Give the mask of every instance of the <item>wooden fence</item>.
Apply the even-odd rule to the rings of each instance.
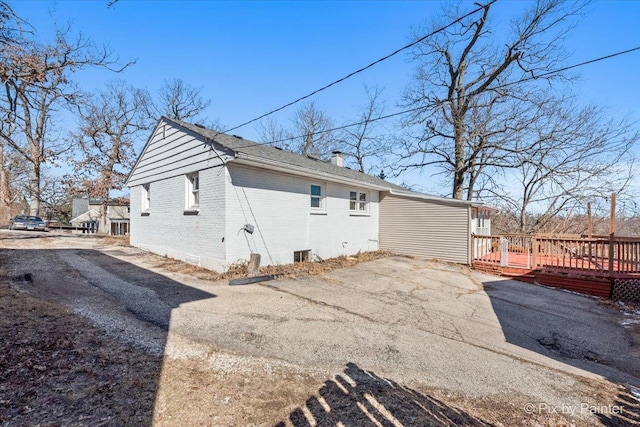
[[[630,238],[610,236],[600,236],[589,238],[570,236],[555,237],[531,235],[503,235],[499,236],[472,236],[472,261],[477,262],[496,264],[505,267],[525,268],[533,270],[544,268],[549,269],[558,269],[577,270],[594,274],[608,275],[631,274],[640,273],[640,238]]]

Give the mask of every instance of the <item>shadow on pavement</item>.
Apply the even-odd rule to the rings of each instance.
[[[95,250],[69,249],[0,249],[0,304],[3,312],[0,324],[0,391],[0,425],[152,425],[171,313],[179,305],[216,296]]]
[[[593,298],[550,288],[507,280],[497,280],[484,282],[484,289],[490,300],[507,342],[601,376],[620,384],[640,385],[640,362],[632,353],[632,346],[640,344],[640,337],[620,324],[616,313],[607,307],[601,306]]]
[[[354,363],[348,363],[343,373],[328,381],[318,390],[318,394],[308,398],[304,405],[293,410],[289,416],[289,421],[296,427],[318,426],[325,427],[340,425],[351,426],[432,426],[486,426],[491,425],[461,410],[449,406],[442,401],[400,385],[393,381],[363,370]],[[282,421],[275,427],[283,427],[287,424]]]

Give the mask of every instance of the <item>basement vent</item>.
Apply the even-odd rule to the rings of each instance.
[[[302,262],[306,262],[309,261],[310,254],[310,250],[302,250],[298,251],[294,251],[294,263]]]

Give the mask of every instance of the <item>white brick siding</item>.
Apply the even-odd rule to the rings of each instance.
[[[130,240],[132,245],[166,256],[195,264],[213,270],[221,271],[226,263],[224,238],[225,188],[226,168],[220,166],[199,171],[200,187],[199,215],[185,215],[186,175],[180,175],[150,183],[151,202],[148,216],[142,216],[142,196],[141,185],[133,186],[130,191],[131,215],[131,227]]]
[[[227,261],[247,260],[251,252],[261,253],[262,265],[293,263],[293,252],[297,250],[311,250],[312,259],[324,259],[341,255],[355,254],[359,251],[376,250],[378,246],[378,192],[355,187],[260,169],[228,164],[229,178],[226,194],[226,241]],[[351,215],[349,208],[349,191],[366,191],[369,197],[369,212],[365,215]],[[313,213],[310,207],[310,184],[323,184],[325,211],[321,214]],[[256,226],[252,235],[240,230],[248,223]]]

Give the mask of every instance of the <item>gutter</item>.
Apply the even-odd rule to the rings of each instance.
[[[390,194],[405,197],[415,198],[420,199],[440,202],[454,204],[469,206],[473,207],[484,203],[478,202],[469,201],[454,199],[447,198],[412,192],[404,192],[396,190],[389,190]]]
[[[470,201],[446,198],[419,193],[413,192],[406,192],[395,190],[389,190],[390,194],[405,197],[415,198],[420,199],[440,202],[467,206],[486,209],[494,211],[498,213],[501,211],[497,208],[486,204],[486,203],[479,201]]]

